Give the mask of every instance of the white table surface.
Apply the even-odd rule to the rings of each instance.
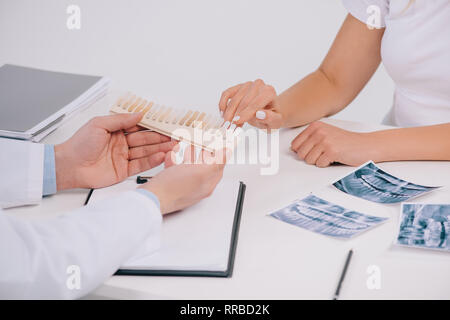
[[[302,129],[281,130],[280,137],[280,169],[277,175],[261,176],[259,165],[231,165],[226,168],[225,177],[237,178],[245,182],[247,186],[242,216],[233,276],[229,278],[157,277],[113,276],[87,298],[153,299],[332,299],[348,250],[353,247],[354,255],[341,291],[341,299],[450,299],[450,253],[396,247],[392,245],[397,231],[400,205],[380,205],[349,196],[331,187],[330,184],[354,169],[346,166],[337,166],[321,169],[297,160],[289,150],[290,142]],[[388,222],[351,240],[338,240],[301,229],[268,217],[268,213],[286,205],[311,191],[331,201],[365,213],[389,217]],[[416,199],[417,202],[450,202],[450,162],[398,162],[378,164],[381,168],[395,175],[420,184],[445,186],[439,190]],[[41,205],[11,209],[8,213],[34,218],[54,216],[83,205],[88,190],[71,190],[43,199]],[[107,113],[115,92],[74,117],[45,139],[44,143],[59,143],[69,137],[91,117]],[[372,265],[379,266],[381,273],[381,286],[379,290],[369,290],[366,284],[369,275],[366,269]],[[356,131],[368,131],[384,128],[339,120],[325,120],[342,128]]]

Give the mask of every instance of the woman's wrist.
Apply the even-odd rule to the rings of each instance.
[[[280,100],[280,95],[279,95],[274,98],[273,104],[275,111],[281,115],[281,123],[280,128],[285,128],[286,126],[286,117],[283,111],[284,111],[281,104]]]
[[[393,161],[395,153],[395,146],[393,138],[386,130],[381,131],[376,131],[368,133],[364,133],[367,137],[368,141],[367,145],[369,149],[365,151],[370,155],[370,159],[376,162],[380,162]]]

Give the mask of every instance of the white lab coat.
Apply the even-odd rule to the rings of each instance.
[[[38,204],[42,197],[44,146],[39,144],[0,138],[0,298],[12,299],[19,298],[57,298],[68,299],[81,297],[93,290],[110,276],[130,257],[144,246],[148,253],[158,248],[161,225],[161,213],[153,201],[144,195],[134,191],[127,192],[117,197],[74,210],[57,218],[42,220],[28,220],[8,215],[4,208],[21,205]]]

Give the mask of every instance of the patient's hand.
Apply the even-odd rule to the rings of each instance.
[[[321,122],[313,122],[291,142],[291,149],[297,154],[299,158],[310,164],[320,167],[326,167],[335,162],[353,166],[358,166],[370,160],[378,161],[379,157],[378,153],[380,148],[377,147],[378,141],[369,133],[362,133],[352,132]]]
[[[160,204],[161,212],[165,214],[179,210],[190,206],[207,197],[211,194],[222,177],[227,155],[224,150],[214,154],[204,151],[201,154],[200,162],[194,159],[194,153],[192,148],[186,150],[183,164],[174,165],[172,159],[175,153],[171,152],[166,155],[166,169],[162,171],[141,187],[150,191],[158,197]]]
[[[149,169],[159,165],[164,161],[166,153],[170,151],[176,145],[176,141],[172,141],[167,137],[154,132],[140,131],[136,125],[143,118],[141,113],[105,116],[93,118],[75,133],[70,139],[63,143],[55,146],[55,157],[57,188],[59,190],[74,188],[96,188],[105,187],[119,182],[130,176]]]
[[[238,125],[242,125],[246,122],[256,127],[264,129],[276,129],[281,127],[284,121],[280,109],[275,89],[271,85],[265,84],[263,80],[259,79],[252,82],[251,81],[233,86],[223,92],[219,102],[219,108],[222,113],[225,121],[232,122]]]

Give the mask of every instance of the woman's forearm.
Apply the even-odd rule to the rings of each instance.
[[[283,116],[283,126],[290,127],[304,125],[323,117],[332,115],[343,109],[356,97],[372,76],[380,64],[381,58],[380,54],[381,40],[384,33],[384,29],[369,30],[366,25],[352,16],[348,15],[341,28],[333,44],[319,69],[297,83],[280,95],[277,102]]]
[[[319,69],[304,78],[289,88],[277,97],[277,101],[284,120],[283,127],[292,127],[301,126],[327,116],[333,115],[345,107],[348,102],[340,89],[329,80],[324,72]]]
[[[223,115],[224,121],[241,125],[247,122],[256,127],[263,128],[293,127],[307,124],[338,112],[348,105],[364,87],[379,66],[381,60],[380,49],[384,29],[369,29],[365,24],[349,14],[345,20],[334,41],[327,55],[318,69],[298,82],[278,96],[273,87],[264,83],[261,79],[232,86],[223,92],[219,102],[219,108]]]
[[[376,151],[376,159],[372,159],[377,162],[409,160],[442,160],[446,161],[450,160],[450,123],[446,124],[409,128],[392,129],[374,132],[368,134],[373,140]]]

